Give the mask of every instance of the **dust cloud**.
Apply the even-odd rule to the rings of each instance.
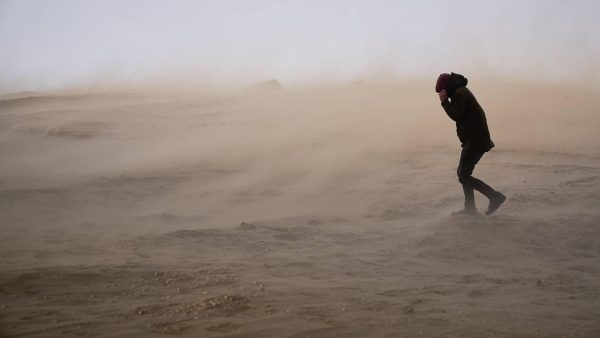
[[[450,8],[433,0],[416,6],[384,1],[379,8],[364,2],[226,2],[62,2],[19,2],[0,2],[0,60],[0,230],[0,336],[63,335],[225,337],[285,337],[484,336],[489,337],[558,336],[596,336],[600,331],[597,298],[599,291],[600,123],[595,38],[590,14],[595,2],[528,2],[521,5],[458,1]],[[492,216],[451,216],[463,203],[463,193],[455,174],[460,148],[453,122],[446,116],[433,89],[437,72],[461,71],[485,111],[495,148],[483,157],[474,174],[509,196],[507,202]],[[553,23],[544,35],[533,32],[545,19]],[[484,211],[488,200],[477,194],[477,207]]]
[[[517,334],[532,332],[593,332],[598,310],[586,295],[597,291],[597,225],[599,165],[597,95],[578,88],[472,78],[469,86],[485,108],[496,148],[484,156],[476,172],[510,197],[495,217],[458,218],[447,216],[462,204],[462,194],[454,172],[460,150],[453,125],[441,108],[430,81],[392,82],[356,82],[345,85],[288,89],[273,80],[244,90],[180,91],[132,88],[98,92],[22,93],[0,99],[2,114],[0,184],[2,236],[2,291],[5,331],[10,335],[41,329],[71,334],[127,332],[217,336],[223,332],[280,337],[282,331],[344,336],[349,329],[367,336],[380,336],[404,330],[435,336],[447,330],[478,335],[495,329]],[[505,330],[503,324],[477,324],[486,318],[515,321],[519,325]],[[553,313],[568,311],[573,319],[549,320]],[[97,323],[92,325],[77,313],[54,309],[59,307],[85,313]],[[450,329],[457,318],[456,310],[464,314],[459,327]],[[52,324],[58,321],[77,325],[70,329]],[[564,293],[568,295],[558,308],[552,305]],[[360,324],[364,321],[378,323],[376,329]],[[487,201],[477,195],[480,210]],[[111,320],[95,313],[112,313]]]

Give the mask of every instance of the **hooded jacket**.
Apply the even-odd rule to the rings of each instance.
[[[470,90],[466,86],[468,82],[467,78],[459,74],[451,73],[446,88],[450,100],[446,100],[441,103],[446,113],[452,120],[456,122],[456,131],[462,147],[465,151],[482,152],[487,152],[495,146],[491,139],[487,124],[485,113]]]

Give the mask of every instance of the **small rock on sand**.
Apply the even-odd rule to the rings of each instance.
[[[255,225],[251,223],[241,222],[240,226],[237,228],[240,230],[252,230],[256,229],[256,225]]]

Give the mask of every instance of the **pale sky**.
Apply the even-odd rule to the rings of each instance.
[[[243,85],[275,77],[285,85],[299,85],[323,82],[345,82],[373,78],[436,77],[439,72],[456,71],[472,76],[483,75],[577,82],[600,81],[600,19],[600,1],[509,0],[401,1],[303,0],[295,1],[221,0],[217,1],[99,0],[0,0],[0,93],[24,90],[61,90],[79,86],[144,84]]]

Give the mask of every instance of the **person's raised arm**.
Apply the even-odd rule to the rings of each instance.
[[[440,93],[440,100],[443,107],[448,116],[454,121],[458,121],[462,120],[466,103],[466,95],[460,91],[457,91],[453,96],[451,101],[449,101],[445,90]]]

